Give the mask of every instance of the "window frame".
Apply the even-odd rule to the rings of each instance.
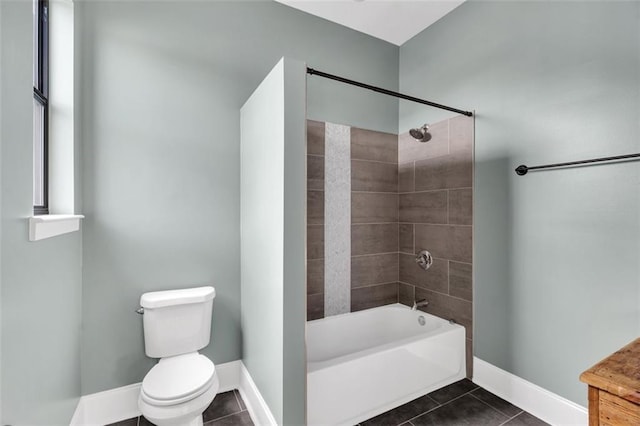
[[[33,164],[34,192],[32,196],[33,200],[33,211],[34,215],[45,215],[49,214],[48,185],[48,173],[49,117],[49,10],[49,4],[48,0],[34,0],[34,50],[34,81],[33,96],[35,101],[43,107],[43,113],[42,128],[39,129],[42,135],[42,168],[41,173],[42,179],[41,186],[43,203],[39,205],[35,203],[36,195],[35,190],[36,166],[37,162],[35,158],[36,153],[35,146],[36,142],[35,137],[38,131],[35,127],[35,119],[34,122],[34,143]]]

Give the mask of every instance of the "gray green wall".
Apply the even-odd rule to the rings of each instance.
[[[29,242],[27,218],[32,214],[32,20],[31,3],[22,1],[1,1],[0,6],[0,60],[2,64],[0,108],[2,113],[1,146],[1,234],[0,248],[2,269],[0,274],[1,292],[1,366],[2,424],[25,425],[68,425],[80,397],[80,374],[81,278],[81,231],[36,242]]]
[[[475,356],[580,404],[586,405],[586,387],[577,380],[580,372],[636,337],[640,331],[639,289],[640,285],[640,166],[639,162],[540,172],[518,178],[512,170],[520,164],[533,165],[640,152],[640,2],[513,2],[468,1],[400,48],[400,91],[458,107],[476,110],[474,222],[474,334]],[[447,115],[401,103],[399,132],[426,122],[435,122]]]
[[[305,153],[306,70],[303,62],[283,57],[241,108],[241,318],[243,353],[242,358],[251,376],[274,416],[277,424],[300,425],[305,423],[306,367],[304,303],[305,287],[305,212],[306,204]]]
[[[2,419],[2,357],[2,289],[2,220],[0,220],[0,423]],[[3,61],[3,55],[2,38],[0,38],[0,99],[3,99],[3,88],[4,84],[2,67]],[[3,108],[3,102],[0,100],[0,164],[2,163],[2,150],[3,128],[2,126],[3,116],[2,112]],[[0,37],[2,34],[2,3],[0,3]],[[2,192],[0,189],[0,213],[2,210]],[[2,188],[2,174],[0,171],[0,188]]]
[[[218,364],[238,359],[242,356],[240,319],[240,108],[281,56],[299,59],[317,68],[393,89],[398,85],[398,47],[272,2],[108,2],[83,2],[82,73],[84,220],[82,391],[83,395],[140,381],[154,362],[144,356],[141,319],[133,313],[142,292],[207,284],[216,286],[211,345],[203,351]],[[314,77],[308,77],[308,117],[387,131],[397,129],[397,100]]]

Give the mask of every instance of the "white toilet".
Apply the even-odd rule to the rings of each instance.
[[[197,351],[209,345],[213,302],[216,290],[212,287],[200,287],[190,289],[163,291],[146,293],[141,296],[140,303],[143,309],[143,321],[145,344],[145,353],[152,358],[160,358],[159,362],[144,377],[138,402],[142,414],[150,421],[159,426],[201,426],[203,422],[202,414],[213,400],[219,388],[219,381],[213,362]]]

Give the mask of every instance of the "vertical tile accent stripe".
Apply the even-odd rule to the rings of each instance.
[[[350,127],[326,122],[325,131],[325,269],[325,290],[324,294],[325,302],[325,317],[350,312],[351,275],[351,133]]]

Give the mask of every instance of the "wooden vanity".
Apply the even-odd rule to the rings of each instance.
[[[588,391],[589,411],[589,426],[603,425],[612,426],[640,425],[640,338],[639,338],[601,361],[581,374],[580,380],[589,385]]]

